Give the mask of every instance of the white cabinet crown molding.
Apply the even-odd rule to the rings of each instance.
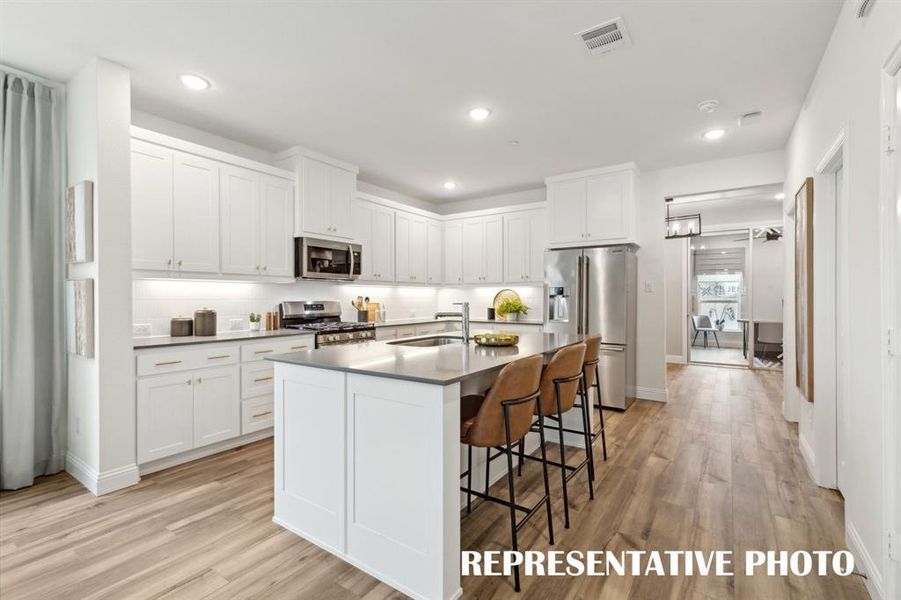
[[[437,213],[365,192],[356,191],[357,198],[371,202],[392,209],[425,217],[442,222],[447,222],[476,217],[499,215],[505,215],[515,212],[534,210],[548,207],[546,202],[537,202],[513,205],[471,211],[443,214]]]
[[[628,171],[632,171],[637,175],[640,171],[638,165],[633,162],[629,162],[619,164],[562,174],[546,177],[544,181],[546,184],[551,183],[584,178],[617,172]]]
[[[307,157],[351,172],[356,175],[359,174],[359,167],[350,163],[343,161],[301,146],[295,146],[277,153],[274,156],[274,162],[283,162],[289,159],[297,157]]]
[[[141,140],[194,155],[245,168],[287,179],[294,180],[294,172],[268,164],[248,159],[153,131],[132,125],[130,130],[132,138]]]

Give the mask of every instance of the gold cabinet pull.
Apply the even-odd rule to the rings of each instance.
[[[293,346],[292,345],[291,350],[296,350],[308,348],[308,345],[304,344],[304,345],[297,346]]]
[[[264,416],[272,414],[272,411],[266,411],[259,413],[251,415],[253,419],[259,418]]]
[[[178,364],[182,362],[181,360],[174,360],[170,361],[166,361],[160,362],[155,363],[155,366],[164,366],[169,365]]]
[[[273,379],[273,376],[268,376],[260,378],[255,378],[254,381],[256,383],[267,381]]]
[[[263,350],[259,350],[254,352],[255,355],[264,354],[273,352],[273,350],[271,349],[267,349]]]
[[[213,359],[220,359],[229,358],[231,354],[223,354],[225,355],[220,355],[208,356],[208,359],[212,360]]]

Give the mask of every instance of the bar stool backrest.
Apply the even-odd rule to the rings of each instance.
[[[468,444],[478,447],[492,447],[506,444],[504,413],[504,402],[524,398],[536,393],[541,379],[543,355],[536,355],[508,363],[500,372],[481,405],[468,436]],[[517,441],[526,435],[530,429],[535,408],[535,398],[530,401],[510,404],[507,408],[510,425],[510,443]]]
[[[556,393],[555,379],[565,379],[578,376],[582,371],[586,349],[584,342],[562,348],[556,352],[545,368],[541,378],[541,384],[540,397],[542,413],[546,415],[558,413]],[[560,394],[559,405],[561,414],[571,409],[574,404],[579,384],[579,380],[573,380],[559,385]]]
[[[602,340],[601,335],[594,335],[585,339],[584,342],[586,349],[584,361],[584,366],[585,386],[586,390],[590,389],[595,383],[595,377],[597,372],[595,363],[599,358],[600,345]]]

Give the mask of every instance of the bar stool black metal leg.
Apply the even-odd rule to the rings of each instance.
[[[468,461],[467,476],[467,513],[471,513],[471,500],[472,478],[472,446],[467,444],[467,457]]]
[[[486,469],[485,478],[485,494],[489,494],[490,480],[490,457],[491,449],[489,446],[486,450],[486,464],[485,471]]]
[[[519,441],[518,466],[518,471],[517,473],[520,477],[522,473],[522,469],[524,462],[524,451],[525,437]]]
[[[560,452],[561,475],[564,511],[564,528],[569,529],[569,514],[566,465],[564,439],[564,435],[562,421],[562,414],[560,402],[560,386],[555,379],[555,391],[557,411],[557,417],[560,421],[558,429],[559,436]]]
[[[588,474],[589,496],[592,501],[594,498],[594,488],[593,484],[595,477],[592,442],[591,441],[591,433],[588,398],[588,394],[584,384],[584,374],[579,381],[581,401],[581,408],[583,428],[583,435],[586,453],[586,459],[588,462]]]
[[[541,455],[544,488],[548,527],[548,535],[549,545],[554,545],[554,539],[551,502],[550,499],[549,480],[547,462],[543,414],[541,410],[540,400],[536,400],[537,406],[539,431]]]
[[[514,485],[513,464],[513,448],[511,442],[511,436],[508,412],[508,408],[505,404],[504,409],[505,433],[507,465],[507,477],[509,492],[509,505],[512,547],[514,554],[518,549]],[[518,565],[514,565],[514,588],[516,592],[520,592],[520,575]]]
[[[607,461],[607,451],[605,426],[602,402],[601,389],[598,364],[595,364],[595,382],[594,386],[597,392],[597,407],[599,411],[600,431],[602,441],[603,457],[604,461]]]

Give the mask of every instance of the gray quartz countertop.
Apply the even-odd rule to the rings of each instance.
[[[432,347],[407,346],[375,341],[361,344],[341,345],[271,356],[266,359],[282,363],[442,385],[447,385],[499,368],[517,359],[537,354],[551,353],[562,347],[580,342],[585,336],[570,334],[548,333],[529,333],[520,335],[518,345],[511,347],[488,347],[478,346],[472,341],[467,345],[456,343]],[[415,340],[421,338],[411,338],[403,341]]]
[[[396,319],[383,322],[376,322],[375,327],[391,327],[427,324],[438,322],[455,322],[455,318],[448,318],[437,320],[433,318],[423,317],[415,317],[406,319]],[[527,325],[540,326],[544,324],[541,320],[529,319],[522,319],[518,321],[509,321],[482,319],[471,318],[470,323],[487,324],[498,324],[503,325],[507,324],[514,325]]]
[[[163,336],[157,336],[133,338],[133,347],[136,349],[166,347],[170,347],[193,344],[238,341],[246,341],[259,339],[305,335],[314,335],[310,331],[302,332],[295,329],[280,329],[278,330],[256,331],[243,330],[245,331],[221,332],[211,336],[181,336],[177,337]]]

